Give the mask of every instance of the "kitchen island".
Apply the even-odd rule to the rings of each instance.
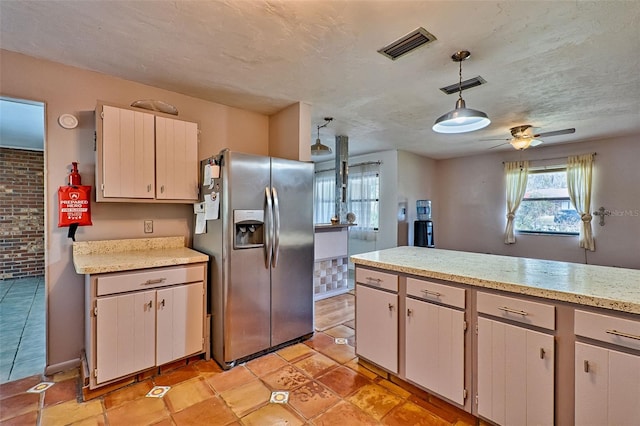
[[[391,380],[400,379],[438,396],[486,420],[499,424],[631,424],[640,417],[640,270],[414,247],[399,247],[352,256],[351,260],[356,264],[356,352],[361,359],[385,370]]]

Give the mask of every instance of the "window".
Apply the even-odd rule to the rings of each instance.
[[[357,226],[353,228],[353,233],[355,237],[361,237],[361,239],[371,239],[376,236],[370,233],[379,230],[379,163],[366,163],[349,167],[348,202],[348,211],[355,213]]]
[[[567,180],[566,167],[549,170],[534,170],[529,171],[526,191],[516,215],[514,224],[515,230],[524,233],[533,233],[578,235],[580,230],[580,216],[572,205],[567,188]]]
[[[335,172],[334,168],[329,170],[316,171],[315,175],[314,190],[314,223],[318,224],[323,223],[330,223],[330,219],[335,215]]]

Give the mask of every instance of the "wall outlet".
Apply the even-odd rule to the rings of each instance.
[[[144,223],[144,232],[147,233],[153,233],[153,221],[151,220],[145,220]]]

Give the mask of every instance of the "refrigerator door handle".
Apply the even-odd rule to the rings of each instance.
[[[272,188],[273,206],[273,235],[274,239],[273,248],[272,265],[275,269],[277,266],[279,254],[279,245],[280,223],[280,217],[279,200],[276,188]]]
[[[265,246],[265,265],[268,270],[272,259],[272,254],[273,248],[272,244],[273,226],[274,219],[273,218],[273,208],[271,192],[269,187],[265,187],[265,195],[266,199],[265,214],[264,234]]]

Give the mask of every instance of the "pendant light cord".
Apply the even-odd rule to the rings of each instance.
[[[462,61],[464,60],[460,60],[459,63],[459,99],[462,100],[462,95],[461,97],[462,91],[461,83],[462,81]]]

